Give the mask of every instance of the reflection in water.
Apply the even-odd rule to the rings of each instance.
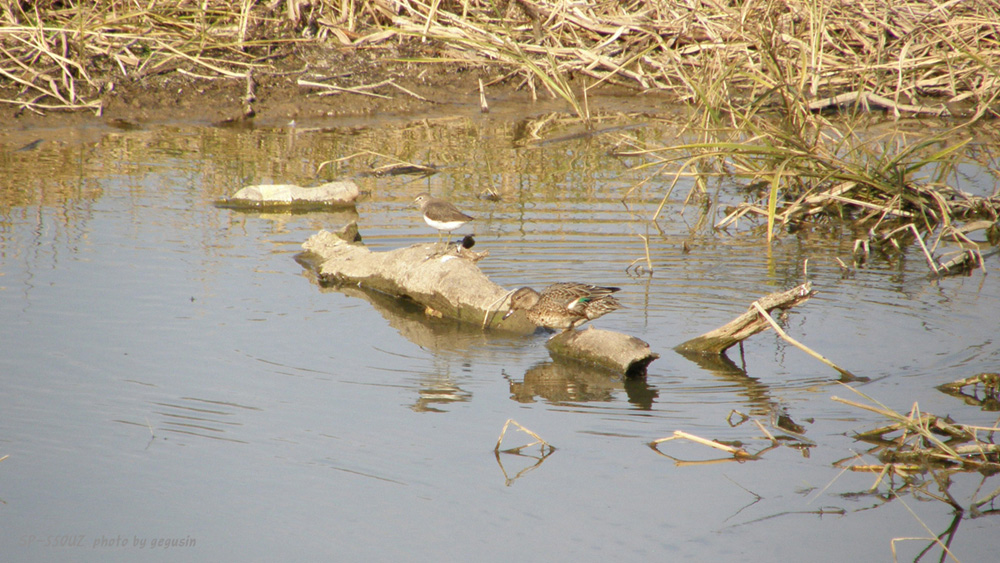
[[[949,550],[956,535],[963,516],[962,512],[956,511],[955,515],[947,528],[936,536],[936,540],[932,538],[928,538],[930,543],[914,558],[914,561],[920,561],[926,555],[938,549],[942,550],[939,557],[939,561],[945,561],[950,552]]]
[[[751,408],[751,414],[755,416],[770,416],[781,408],[779,402],[772,398],[770,388],[755,378],[749,376],[744,369],[738,366],[724,354],[720,355],[710,355],[678,352],[683,356],[719,379],[731,383],[737,389],[739,394],[746,397],[746,402]]]
[[[367,290],[354,286],[331,286],[320,283],[310,268],[306,268],[303,274],[325,292],[334,291],[366,301],[403,337],[422,348],[438,351],[467,351],[474,345],[484,343],[486,336],[465,325],[451,320],[433,318],[426,315],[421,307],[412,302],[398,299],[382,293]],[[466,402],[472,400],[472,393],[464,390],[456,383],[450,371],[448,360],[443,360],[440,368],[434,371],[421,373],[417,383],[418,397],[410,408],[417,412],[444,412],[439,406],[457,402]]]
[[[512,419],[508,419],[502,429],[494,450],[497,462],[504,476],[506,486],[512,485],[514,481],[537,468],[554,452],[555,448],[536,433]],[[524,433],[535,439],[535,441],[519,446],[501,449],[507,433],[511,429]],[[520,468],[512,478],[502,460],[517,460]],[[524,454],[524,450],[531,450],[535,445],[539,447],[539,455]],[[533,464],[527,466],[524,462],[531,463],[533,459]]]
[[[742,448],[723,444],[722,447],[733,447],[736,452],[731,452],[721,457],[704,459],[684,459],[664,452],[662,444],[677,439],[692,439],[691,435],[684,433],[676,433],[672,436],[655,440],[647,445],[659,455],[673,461],[677,467],[684,467],[723,464],[733,462],[741,463],[761,459],[764,454],[780,446],[776,441],[771,441],[770,444],[755,452],[749,452]],[[713,456],[721,447],[708,450]],[[701,453],[706,453],[703,449]]]
[[[428,316],[421,307],[411,301],[397,298],[381,293],[349,285],[322,285],[311,272],[305,271],[304,275],[320,287],[322,292],[337,292],[366,301],[403,337],[420,347],[437,351],[465,351],[474,345],[486,343],[486,336],[483,332],[471,329],[468,325],[449,319],[440,319]]]
[[[933,537],[909,537],[904,539],[912,541],[928,541],[927,545],[912,555],[903,552],[903,547],[909,542],[897,542],[896,538],[892,539],[893,547],[894,559],[901,561],[910,560],[915,562],[924,561],[927,555],[940,549],[940,555],[934,560],[941,561],[953,560],[957,560],[949,550],[954,548],[953,544],[961,523],[970,516],[974,518],[988,515],[997,516],[1000,511],[995,510],[980,512],[974,508],[969,515],[960,506],[956,506],[952,516],[944,530]],[[902,485],[895,487],[891,482],[894,477],[890,476],[889,489],[884,492],[870,489],[864,491],[840,493],[841,497],[855,501],[859,499],[873,498],[871,505],[858,508],[853,512],[861,512],[883,507],[893,502],[900,502],[906,505],[905,493],[913,484],[907,479],[903,479]],[[924,490],[922,496],[941,499],[937,493]],[[917,520],[928,533],[932,531],[917,515]],[[915,516],[912,506],[906,506],[906,511]]]
[[[539,467],[555,450],[551,448],[545,449],[543,447],[539,454],[535,455],[521,452],[508,452],[494,451],[497,463],[503,475],[506,486],[511,486],[518,479]],[[508,467],[513,465],[520,467],[516,471],[511,467],[508,471]],[[503,461],[507,460],[507,466]]]
[[[418,393],[420,398],[410,407],[417,412],[445,412],[433,405],[470,401],[472,397],[471,393],[463,390],[455,384],[448,375],[426,374],[420,378]]]
[[[974,376],[956,381],[947,383],[937,386],[937,389],[943,393],[962,400],[965,404],[977,406],[984,411],[1000,411],[1000,373],[988,372],[978,374]]]
[[[248,220],[260,219],[266,221],[272,225],[270,232],[276,234],[290,233],[289,224],[294,222],[300,216],[306,216],[317,229],[331,229],[357,221],[359,217],[358,212],[353,206],[344,208],[306,211],[272,212],[264,212],[251,210],[237,209],[229,210],[235,215]]]
[[[647,383],[645,378],[623,378],[607,371],[571,362],[549,362],[541,363],[527,370],[521,382],[509,380],[511,398],[522,403],[534,402],[536,396],[553,403],[570,402],[606,402],[613,401],[615,391],[625,390],[629,403],[643,410],[650,409],[659,392]]]

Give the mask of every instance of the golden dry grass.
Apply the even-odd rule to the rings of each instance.
[[[1000,487],[988,492],[982,487],[1000,471],[1000,446],[994,442],[998,428],[960,424],[948,418],[922,412],[916,403],[906,415],[896,411],[854,389],[850,389],[872,404],[861,403],[837,397],[831,397],[835,401],[878,414],[888,421],[886,425],[858,434],[855,438],[875,445],[864,453],[877,459],[877,463],[859,463],[861,454],[834,463],[852,471],[877,473],[878,477],[871,489],[876,489],[882,481],[897,475],[904,479],[904,486],[894,492],[909,488],[920,489],[921,494],[946,502],[959,511],[970,510],[974,515],[1000,495]],[[959,501],[949,491],[951,476],[959,473],[980,473],[983,481],[967,505]],[[933,481],[920,481],[916,476],[929,474]],[[937,484],[934,491],[927,486],[931,483]]]
[[[244,1],[209,0],[62,2],[6,2],[0,30],[0,86],[9,93],[3,101],[38,108],[95,108],[110,76],[180,71],[216,76],[243,75],[282,55],[281,46],[296,42],[358,46],[403,38],[447,46],[447,55],[424,61],[448,64],[461,60],[491,66],[496,79],[521,87],[546,90],[569,101],[582,117],[584,90],[608,83],[669,94],[679,101],[699,103],[722,110],[763,105],[788,111],[793,103],[814,109],[845,103],[882,106],[897,112],[993,112],[1000,84],[1000,1],[943,3],[917,0],[889,3],[872,0],[756,1],[733,3],[705,0],[572,3],[560,0],[441,1],[396,0]]]

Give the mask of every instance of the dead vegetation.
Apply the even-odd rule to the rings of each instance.
[[[101,96],[115,89],[117,80],[136,81],[168,73],[180,73],[196,79],[234,78],[247,81],[247,99],[253,98],[252,74],[256,69],[270,69],[269,60],[280,55],[281,47],[302,40],[292,34],[275,32],[287,26],[273,9],[254,8],[254,2],[201,2],[141,3],[122,1],[82,2],[72,3],[53,0],[36,2],[13,1],[5,4],[0,32],[0,52],[4,56],[0,68],[0,101],[32,111],[86,109],[100,114],[102,106]]]
[[[635,168],[651,169],[650,178],[665,176],[674,178],[664,200],[681,178],[695,178],[688,200],[703,198],[710,178],[734,178],[745,186],[746,201],[730,206],[725,217],[714,225],[717,230],[738,227],[740,220],[754,224],[759,218],[769,239],[826,222],[851,222],[866,235],[856,240],[852,267],[865,263],[872,253],[891,254],[911,244],[918,244],[935,276],[962,273],[983,264],[983,253],[994,247],[999,237],[1000,193],[976,195],[958,187],[962,182],[962,166],[973,163],[969,145],[974,136],[967,122],[940,132],[912,132],[897,127],[881,134],[848,118],[835,124],[820,116],[806,116],[800,127],[746,116],[738,129],[703,129],[703,142],[669,146],[650,146],[624,134],[615,153],[623,157],[643,159]],[[939,257],[934,252],[946,248],[951,253]]]
[[[518,479],[537,468],[557,449],[536,433],[512,419],[508,419],[503,426],[494,449],[494,455],[504,477],[506,486],[511,486]],[[530,436],[536,440],[530,443],[502,450],[500,449],[508,429],[512,426]],[[533,463],[523,466],[512,476],[508,473],[500,454],[523,457]],[[522,451],[537,445],[540,449],[537,454],[526,453]]]
[[[680,430],[674,431],[672,435],[654,440],[646,444],[659,455],[674,461],[677,466],[707,465],[730,462],[741,462],[759,460],[768,452],[782,446],[789,447],[800,451],[804,457],[810,457],[810,449],[817,445],[803,435],[804,429],[777,409],[770,412],[768,428],[759,420],[736,410],[730,412],[727,422],[734,429],[750,421],[762,434],[749,439],[765,444],[755,452],[748,451],[748,444],[742,441],[725,442],[717,440],[711,440]],[[696,460],[679,458],[675,455],[668,454],[661,450],[661,444],[676,440],[681,440],[721,451],[725,454],[722,458]]]
[[[274,62],[293,55],[295,45],[308,44],[363,50],[390,40],[434,44],[437,54],[420,55],[418,63],[466,63],[491,69],[486,88],[501,82],[566,99],[580,117],[587,115],[587,91],[605,84],[669,94],[678,101],[720,108],[803,105],[813,111],[847,104],[873,106],[899,113],[980,115],[994,112],[999,88],[998,1],[936,3],[918,0],[895,2],[828,0],[816,2],[777,0],[731,4],[700,0],[664,3],[628,2],[570,3],[554,0],[446,1],[390,0],[275,0],[138,2],[105,0],[96,3],[18,0],[4,4],[0,34],[3,102],[33,109],[100,109],[100,97],[118,81],[174,72],[202,79],[249,78],[256,72],[275,72]],[[386,82],[382,90],[398,87]]]
[[[949,395],[963,400],[967,404],[981,407],[983,410],[1000,411],[1000,373],[987,372],[938,386],[939,390]]]
[[[902,503],[928,533],[927,537],[892,538],[890,545],[895,555],[897,542],[908,540],[930,541],[924,552],[936,546],[951,556],[950,547],[960,522],[966,517],[974,518],[997,514],[995,503],[1000,493],[994,479],[1000,471],[1000,446],[995,441],[999,426],[986,427],[962,424],[948,418],[922,412],[915,403],[907,414],[897,412],[853,388],[847,388],[864,398],[869,404],[832,397],[835,401],[876,414],[887,422],[875,428],[855,434],[855,439],[872,445],[868,450],[835,462],[832,466],[842,468],[841,474],[814,494],[818,497],[846,472],[878,474],[868,491],[857,493],[844,493],[845,497],[873,497],[880,503],[895,501]],[[748,439],[766,443],[757,451],[751,453],[744,442],[724,442],[702,438],[680,430],[646,444],[660,456],[673,460],[676,466],[698,466],[722,463],[756,461],[772,450],[784,446],[799,449],[806,458],[817,445],[803,436],[804,429],[775,412],[771,412],[771,432],[758,420],[734,411],[730,416],[730,425],[735,427],[750,420],[763,435]],[[953,509],[955,519],[944,533],[934,534],[902,499],[905,495],[920,500],[933,500],[945,503]],[[724,452],[724,457],[711,459],[686,459],[660,451],[661,444],[681,440]],[[995,390],[996,374],[982,374],[954,383],[955,388],[980,385]],[[978,478],[969,499],[962,498],[969,487],[956,488],[963,493],[951,490],[954,483]],[[847,513],[842,508],[823,508],[819,513]],[[688,453],[686,457],[691,458],[697,454]]]
[[[569,101],[579,114],[587,90],[603,83],[670,93],[679,101],[693,103],[726,99],[718,108],[737,101],[741,105],[806,103],[814,110],[850,103],[876,104],[896,112],[950,114],[949,104],[964,103],[978,113],[993,105],[997,92],[997,17],[1000,7],[996,2],[942,4],[918,1],[899,3],[829,1],[819,2],[772,1],[726,4],[700,0],[665,3],[640,2],[581,4],[525,0],[493,3],[399,2],[389,21],[399,32],[451,43],[466,57],[508,63],[513,69],[500,79],[515,79],[531,89],[542,88]],[[588,84],[573,90],[569,80],[584,76]]]
[[[1000,486],[984,494],[983,487],[1000,472],[1000,445],[994,441],[1000,426],[986,427],[962,424],[949,418],[922,412],[916,404],[904,415],[855,390],[851,389],[872,404],[865,404],[836,397],[832,400],[878,414],[886,419],[888,424],[857,434],[856,439],[873,444],[865,453],[842,460],[836,464],[854,472],[871,472],[879,474],[870,490],[876,491],[881,483],[898,478],[902,480],[902,486],[890,485],[893,497],[904,491],[948,503],[959,514],[969,512],[974,518],[986,512],[995,513],[994,509],[982,510],[1000,495]],[[956,474],[980,474],[981,481],[972,498],[964,503],[951,494],[949,488]],[[877,463],[864,463],[863,456],[874,457]]]

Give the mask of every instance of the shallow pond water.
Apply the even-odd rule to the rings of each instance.
[[[913,406],[972,425],[995,426],[998,414],[942,394],[934,386],[998,368],[997,330],[1000,292],[996,257],[970,276],[931,280],[919,248],[909,248],[894,261],[874,260],[845,279],[835,258],[850,259],[854,236],[836,226],[785,235],[768,247],[752,224],[715,232],[724,205],[742,200],[733,181],[711,186],[705,201],[684,203],[691,185],[676,186],[655,225],[649,223],[670,185],[670,177],[653,178],[608,153],[620,134],[669,145],[677,129],[663,121],[616,121],[601,135],[521,143],[534,121],[477,116],[430,120],[231,129],[181,124],[122,129],[0,130],[0,458],[0,546],[11,561],[258,560],[640,560],[891,560],[894,543],[901,560],[913,560],[941,533],[962,561],[985,561],[995,552],[996,516],[956,515],[949,505],[906,488],[897,498],[871,473],[846,472],[836,463],[869,449],[852,435],[887,423],[881,416],[833,401],[833,396],[865,401],[837,382],[837,373],[767,332],[729,355],[739,367],[697,364],[671,348],[737,316],[757,297],[801,283],[805,259],[818,296],[791,312],[784,327],[797,339],[871,382],[851,385],[899,412]],[[506,288],[572,280],[619,286],[625,308],[592,324],[641,337],[661,354],[644,379],[626,380],[551,361],[542,333],[522,338],[428,318],[411,306],[351,289],[320,288],[293,258],[309,235],[357,220],[364,242],[378,251],[436,239],[411,202],[421,190],[448,198],[478,219],[457,233],[475,232],[483,271]],[[214,207],[213,201],[251,183],[300,183],[353,176],[367,193],[355,209],[294,214],[248,213]],[[759,429],[734,411],[768,424],[772,413],[784,414],[802,426],[808,446],[779,446],[754,461],[680,464],[658,452],[690,461],[725,457],[700,446],[670,441],[653,450],[648,443],[680,430],[711,439],[741,441],[753,452],[768,447]],[[494,455],[494,446],[508,418],[535,432],[557,449]],[[391,158],[440,167],[432,177],[370,177],[359,173]],[[955,476],[950,493],[965,505],[1000,485],[975,474]],[[626,271],[647,250],[655,271],[650,275]],[[986,194],[997,189],[990,173],[968,173]],[[533,440],[509,429],[504,448]],[[479,197],[491,189],[500,201]]]

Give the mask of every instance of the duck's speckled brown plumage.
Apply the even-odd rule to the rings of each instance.
[[[573,282],[551,284],[540,293],[528,287],[523,287],[514,292],[510,300],[510,308],[503,318],[507,318],[517,310],[524,310],[529,321],[539,326],[566,331],[574,329],[586,322],[618,309],[622,306],[611,294],[621,289],[616,287],[605,287]]]

